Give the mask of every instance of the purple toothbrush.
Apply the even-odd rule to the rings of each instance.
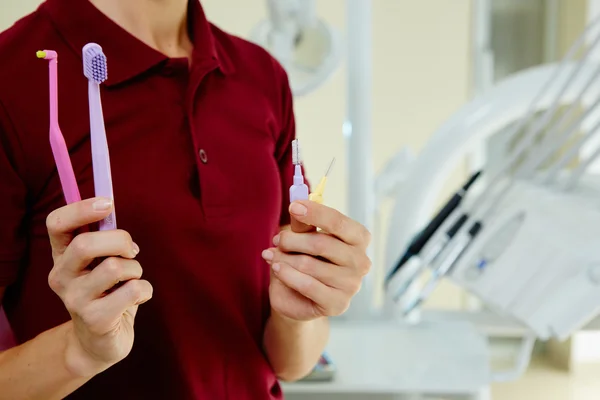
[[[88,89],[89,101],[91,142],[95,195],[98,197],[102,197],[114,200],[109,154],[100,93],[100,85],[107,80],[107,59],[100,46],[94,43],[89,43],[83,49],[84,76],[89,80]],[[116,229],[116,218],[113,207],[113,212],[99,223],[99,230],[105,230]]]

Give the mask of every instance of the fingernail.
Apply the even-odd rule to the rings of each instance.
[[[280,240],[280,236],[279,234],[277,235],[273,238],[273,242],[274,246],[279,246]]]
[[[133,245],[133,249],[134,255],[137,255],[140,251],[140,249],[138,245],[134,242]]]
[[[109,210],[112,206],[112,201],[106,199],[102,199],[97,201],[93,203],[93,209],[96,211],[104,211]]]
[[[273,264],[272,267],[272,268],[275,272],[279,272],[280,270],[280,265],[276,263],[277,264]]]
[[[290,207],[290,212],[295,215],[298,216],[306,216],[308,210],[307,209],[305,206],[299,203],[292,203]]]
[[[274,253],[268,250],[264,250],[262,253],[262,257],[267,261],[271,261],[274,257]]]

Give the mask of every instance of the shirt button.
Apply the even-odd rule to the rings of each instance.
[[[208,160],[206,151],[204,149],[200,149],[199,152],[199,156],[202,163],[206,164]]]

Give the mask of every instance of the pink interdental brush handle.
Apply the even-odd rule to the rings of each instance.
[[[64,137],[61,131],[58,120],[58,103],[57,52],[50,50],[37,51],[37,57],[49,61],[50,122],[50,129],[49,138],[51,147],[65,199],[67,204],[80,201],[81,198],[77,183]]]

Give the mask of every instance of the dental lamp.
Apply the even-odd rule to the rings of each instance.
[[[289,76],[292,92],[297,96],[306,95],[322,85],[338,67],[342,59],[341,41],[337,32],[322,20],[317,17],[316,10],[316,0],[268,0],[268,12],[269,18],[258,25],[250,35],[250,39],[268,50],[282,65],[286,70]]]

